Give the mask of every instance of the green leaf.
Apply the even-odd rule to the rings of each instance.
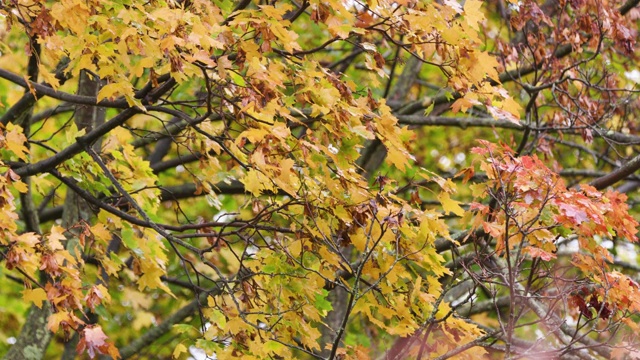
[[[429,116],[432,111],[433,111],[435,105],[436,104],[432,102],[425,110],[424,112],[424,116]]]
[[[333,307],[331,302],[327,300],[328,294],[329,294],[327,290],[323,289],[322,289],[320,293],[317,293],[315,297],[315,301],[314,305],[318,310],[327,311],[327,312],[333,310]]]

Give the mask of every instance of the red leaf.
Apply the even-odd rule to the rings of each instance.
[[[567,217],[572,219],[576,224],[580,224],[588,219],[587,213],[573,205],[565,203],[560,203],[559,207],[564,213]]]
[[[120,358],[117,350],[113,344],[107,341],[107,337],[100,326],[96,325],[94,326],[88,326],[83,329],[80,334],[80,339],[76,348],[77,353],[82,354],[85,350],[90,358],[94,358],[96,354],[108,354],[115,358]]]
[[[556,255],[552,253],[543,250],[539,248],[533,247],[529,247],[525,248],[526,253],[527,251],[533,258],[538,257],[545,261],[549,261],[556,258]]]
[[[592,316],[592,315],[588,308],[586,303],[582,297],[578,295],[572,295],[569,300],[571,305],[578,307],[579,310],[582,315],[591,320]]]

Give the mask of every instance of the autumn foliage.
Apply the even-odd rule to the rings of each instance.
[[[521,358],[640,358],[636,208],[640,138],[636,39],[639,1],[568,0],[531,1],[249,1],[13,0],[0,3],[0,348],[8,359],[97,357],[124,358],[311,358],[332,359]]]

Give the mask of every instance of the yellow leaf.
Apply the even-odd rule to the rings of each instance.
[[[289,251],[292,256],[297,258],[298,256],[299,258],[302,248],[302,244],[300,240],[296,240],[298,241],[295,241],[289,245]]]
[[[30,248],[34,248],[40,241],[40,237],[36,233],[30,232],[26,233],[24,233],[20,235],[16,238],[15,239],[18,243],[22,244],[26,247]]]
[[[232,317],[227,323],[224,329],[224,330],[229,332],[233,335],[234,335],[239,333],[246,328],[246,323],[239,317]]]
[[[464,6],[464,12],[465,18],[470,27],[476,30],[480,30],[479,29],[478,23],[484,21],[485,17],[480,9],[482,5],[482,1],[476,0],[466,0]]]
[[[281,123],[277,123],[271,128],[270,133],[278,137],[283,139],[286,138],[291,135],[290,130],[286,125]]]
[[[352,243],[355,247],[357,249],[360,251],[364,251],[366,246],[367,238],[361,229],[360,229],[350,238]]]
[[[131,325],[134,330],[138,331],[142,329],[150,326],[153,325],[154,320],[154,316],[152,313],[145,311],[140,311],[136,313],[136,316],[134,320]]]
[[[7,149],[11,151],[20,159],[27,162],[27,156],[29,153],[29,149],[23,145],[26,141],[26,139],[23,132],[23,128],[17,125],[13,125],[12,123],[8,123],[6,128],[7,132],[5,134],[5,140],[4,144]]]
[[[97,98],[97,103],[106,98],[111,99],[119,95],[133,95],[132,85],[127,82],[117,82],[115,83],[108,84],[102,87],[98,93]]]
[[[388,147],[387,149],[388,151],[386,161],[392,164],[398,169],[401,170],[405,170],[409,164],[407,160],[411,157],[408,153],[400,151],[393,147]]]
[[[208,317],[209,321],[215,326],[211,326],[211,328],[216,327],[220,329],[224,329],[226,327],[226,323],[227,323],[226,317],[221,311],[217,309],[213,309],[210,313]],[[209,297],[210,300],[213,297]]]
[[[46,292],[41,288],[37,288],[35,289],[28,289],[23,291],[23,300],[26,302],[33,302],[33,304],[39,308],[43,308],[42,307],[43,302],[48,300],[47,297]]]
[[[345,39],[349,36],[349,32],[355,29],[350,26],[343,24],[342,20],[336,16],[330,16],[326,22],[328,29],[332,36],[336,36]]]
[[[353,220],[351,216],[342,205],[339,205],[334,208],[334,215],[338,218],[346,223],[349,223]]]
[[[265,175],[261,172],[257,171],[251,168],[247,173],[244,178],[240,180],[245,186],[245,191],[250,193],[254,196],[260,196],[263,190],[272,190],[273,186],[270,179]]]
[[[334,253],[330,251],[325,247],[321,247],[318,251],[321,257],[326,264],[330,265],[336,268],[340,267],[340,260],[337,254]],[[330,266],[324,266],[320,268],[323,270],[330,268]],[[329,274],[333,276],[333,273],[330,269]]]
[[[465,211],[459,206],[459,202],[451,199],[449,194],[445,192],[441,192],[438,196],[438,200],[439,200],[443,207],[445,214],[453,213],[459,216],[463,216]]]
[[[172,354],[173,359],[174,358],[177,358],[183,353],[187,352],[187,350],[186,346],[181,343],[177,345]]]
[[[270,340],[263,345],[263,346],[267,353],[272,353],[280,357],[287,353],[287,348],[283,345],[277,342]]]
[[[60,311],[55,313],[50,316],[48,321],[47,328],[54,333],[57,332],[62,322],[66,322],[69,325],[74,328],[80,324],[84,324],[84,322],[73,314],[73,313],[65,311]]]
[[[23,78],[27,85],[30,93],[35,97],[37,97],[37,95],[36,91],[27,75],[23,75],[25,76]]]
[[[41,75],[45,82],[49,84],[54,90],[57,90],[59,86],[59,81],[55,76],[55,74],[51,73],[41,64],[38,65],[39,70],[39,74]]]
[[[473,102],[465,98],[458,98],[451,106],[451,110],[455,113],[457,113],[461,111],[464,113],[465,112],[474,105]]]
[[[144,290],[145,288],[154,289],[158,288],[163,290],[171,296],[176,297],[167,286],[161,281],[161,276],[166,275],[166,272],[158,266],[155,262],[147,260],[142,260],[140,263],[143,274],[138,280],[138,287],[140,291]]]
[[[410,300],[413,301],[418,297],[416,296],[420,293],[421,287],[422,277],[420,276],[418,276],[414,282],[412,292],[411,290]]]
[[[94,236],[97,239],[101,240],[105,242],[109,241],[111,238],[111,234],[104,224],[100,223],[97,223],[97,224],[91,227],[91,232]]]
[[[294,174],[293,165],[294,167],[295,163],[292,159],[284,159],[279,162],[280,172],[279,176],[277,178],[273,179],[279,188],[288,193],[293,197],[297,197],[297,190],[299,186],[299,182],[297,178],[290,176]]]
[[[358,126],[354,126],[351,130],[356,134],[366,139],[371,140],[375,139],[375,135],[363,125],[359,125]]]
[[[301,338],[302,343],[307,347],[311,349],[321,349],[316,340],[321,338],[321,334],[318,329],[303,321],[301,324],[302,332],[308,335]]]
[[[378,313],[386,319],[391,319],[392,317],[397,315],[397,312],[393,309],[390,307],[382,307],[378,308]]]
[[[243,132],[240,136],[238,136],[236,143],[240,143],[239,142],[243,137],[250,141],[250,142],[255,144],[256,143],[260,142],[265,136],[269,134],[268,130],[252,128]]]
[[[58,250],[63,250],[64,246],[61,244],[60,240],[65,240],[66,238],[63,233],[66,230],[59,226],[55,225],[51,227],[51,233],[47,236],[48,244],[51,250],[57,251]]]
[[[471,191],[472,196],[476,198],[480,198],[484,196],[487,188],[488,187],[484,184],[470,184],[469,187]]]
[[[512,98],[510,97],[506,97],[502,102],[502,109],[513,115],[514,117],[519,118],[520,114],[523,110],[521,106]]]
[[[106,256],[100,257],[100,262],[103,268],[108,275],[118,277],[118,273],[122,267],[123,263],[115,254],[111,253],[112,258]]]
[[[14,181],[12,184],[15,189],[21,193],[25,193],[29,190],[28,189],[27,185],[23,182],[19,180],[18,181]]]
[[[488,53],[484,52],[474,52],[472,57],[470,59],[473,63],[469,65],[471,65],[467,74],[473,82],[478,84],[485,79],[486,75],[487,76],[496,81],[499,81],[499,75],[496,69],[499,65],[496,58]]]

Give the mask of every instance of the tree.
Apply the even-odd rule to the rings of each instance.
[[[513,1],[306,1],[278,2],[10,0],[2,3],[0,168],[1,338],[7,359],[96,357],[181,358],[203,354],[224,358],[439,358],[461,357],[640,358],[637,336],[640,305],[634,207],[640,165],[637,88],[637,0]]]

